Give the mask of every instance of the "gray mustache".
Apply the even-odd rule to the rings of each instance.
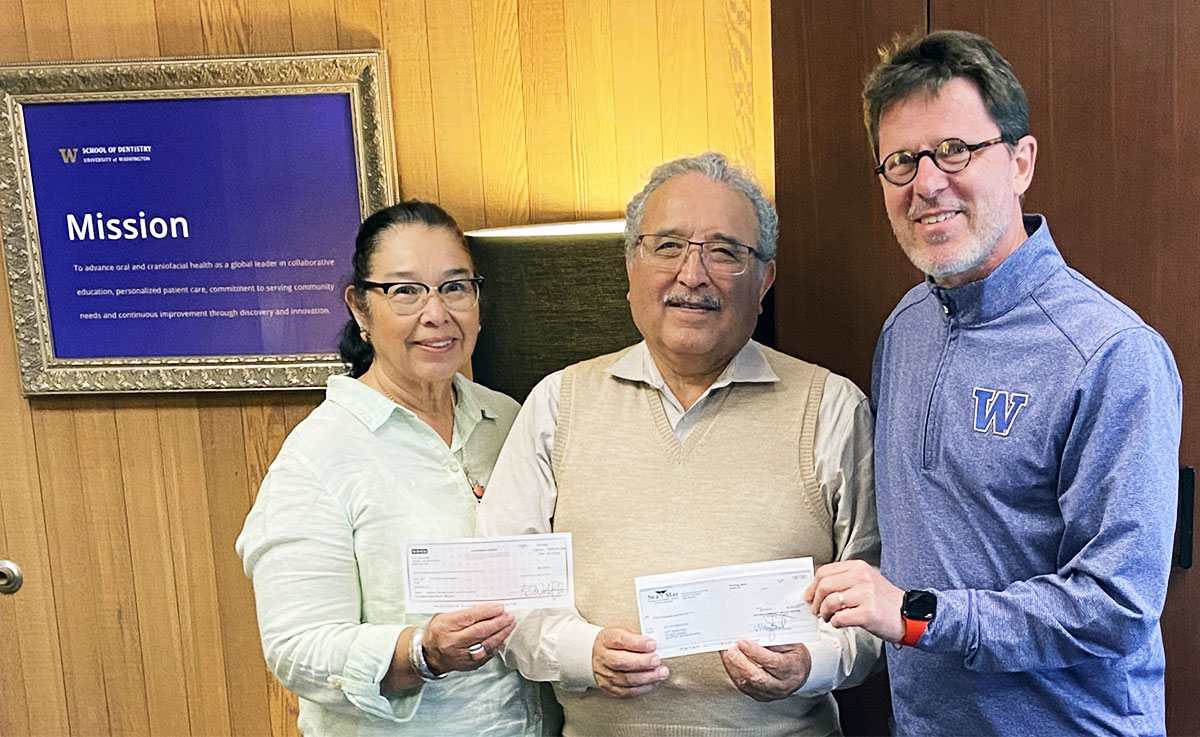
[[[690,295],[680,294],[668,294],[663,299],[664,305],[670,307],[681,307],[696,308],[710,310],[720,310],[722,305],[721,300],[717,297],[705,294]]]

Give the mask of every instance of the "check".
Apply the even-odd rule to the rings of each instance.
[[[818,638],[817,620],[801,596],[814,577],[812,557],[717,567],[634,578],[642,634],[657,640],[659,656],[665,658],[727,649],[739,639],[752,639],[765,646],[791,644]]]
[[[502,537],[409,542],[405,548],[405,603],[407,612],[434,613],[454,610],[480,603],[500,602],[509,610],[574,607],[572,549],[570,532]]]

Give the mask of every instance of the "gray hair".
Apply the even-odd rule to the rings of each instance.
[[[751,176],[734,164],[722,153],[711,151],[696,156],[682,157],[659,165],[653,170],[647,183],[629,202],[626,209],[626,222],[624,235],[627,261],[634,257],[647,200],[656,189],[671,179],[692,173],[698,173],[715,182],[723,183],[734,191],[743,194],[753,206],[758,222],[757,242],[755,246],[763,260],[775,259],[778,236],[778,216],[774,207],[766,198],[761,189]]]
[[[880,63],[866,79],[863,94],[864,122],[876,160],[882,153],[878,150],[880,119],[890,106],[921,90],[935,96],[943,85],[956,78],[966,78],[976,86],[989,115],[999,128],[1004,140],[1010,147],[1029,132],[1029,114],[1026,94],[1009,63],[988,39],[969,32],[948,30],[905,38],[897,37],[890,46],[879,49]]]

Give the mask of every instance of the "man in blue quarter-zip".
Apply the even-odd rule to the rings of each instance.
[[[1038,142],[1029,134],[1026,96],[1010,65],[986,39],[969,33],[944,31],[896,44],[867,80],[863,107],[889,218],[901,247],[927,279],[904,297],[884,325],[875,356],[872,403],[876,412],[876,483],[883,560],[878,570],[858,560],[821,566],[807,594],[815,611],[837,627],[858,625],[901,647],[888,656],[897,735],[1164,735],[1163,646],[1159,627],[1172,551],[1182,388],[1171,354],[1162,337],[1122,304],[1063,263],[1044,217],[1022,213],[1021,200],[1033,177]]]

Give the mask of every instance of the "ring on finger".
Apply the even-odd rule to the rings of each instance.
[[[838,592],[837,594],[839,605],[839,611],[846,608],[847,606],[844,594],[843,592]]]
[[[468,653],[474,658],[487,655],[486,647],[481,643],[475,643],[468,648]]]

